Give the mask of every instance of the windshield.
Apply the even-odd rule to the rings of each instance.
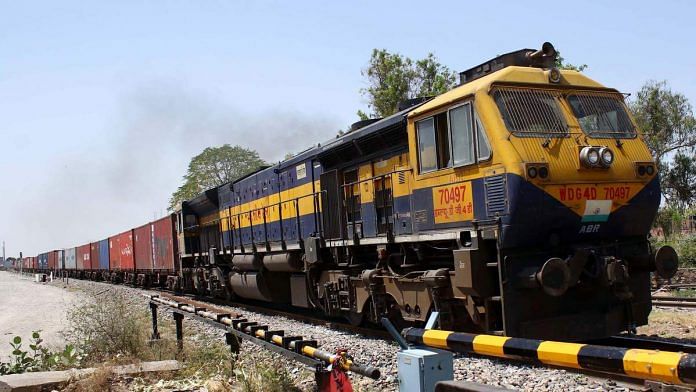
[[[623,102],[616,96],[593,93],[575,93],[567,96],[567,100],[584,133],[591,137],[608,138],[631,138],[636,136],[636,130],[627,113]]]
[[[516,88],[498,88],[493,93],[493,97],[498,107],[507,128],[512,134],[522,137],[562,137],[568,135],[568,126],[560,106],[560,92],[549,90],[523,89]]]

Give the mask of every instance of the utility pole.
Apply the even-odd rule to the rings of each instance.
[[[2,253],[3,267],[6,262],[5,247],[5,242],[3,239],[2,246]]]

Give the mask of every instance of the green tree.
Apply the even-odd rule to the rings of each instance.
[[[576,65],[572,64],[565,61],[564,56],[563,58],[558,50],[556,54],[555,67],[557,68],[567,70],[572,70],[580,72],[584,71],[588,66],[586,65],[588,64]]]
[[[371,117],[384,117],[398,112],[398,103],[414,97],[438,95],[445,92],[453,87],[456,79],[454,73],[445,66],[439,63],[436,57],[431,53],[424,59],[415,61],[398,53],[391,53],[384,49],[374,49],[367,67],[361,73],[368,81],[368,87],[361,89],[361,94],[367,98],[369,107],[371,111],[370,115],[360,110],[357,114],[362,120]]]
[[[682,153],[677,153],[667,169],[662,182],[663,188],[663,193],[670,204],[675,206],[682,212],[696,201],[696,158],[692,155],[688,156]]]
[[[207,190],[237,179],[267,164],[259,156],[257,152],[240,146],[232,146],[226,144],[219,147],[208,147],[191,159],[186,175],[183,177],[184,183],[171,195],[169,209],[174,211],[182,201],[190,199]]]
[[[659,165],[663,166],[663,161],[668,154],[689,151],[693,151],[696,144],[696,122],[691,105],[688,100],[683,94],[672,91],[665,81],[658,82],[654,81],[649,81],[639,90],[635,98],[630,104],[631,109],[638,124],[644,135],[645,140]]]
[[[638,92],[635,99],[629,103],[635,119],[643,133],[643,137],[657,163],[661,181],[662,192],[667,202],[682,210],[690,206],[696,201],[695,194],[696,190],[693,185],[696,181],[696,162],[693,154],[696,147],[696,121],[692,107],[687,98],[682,94],[671,90],[665,81],[648,81]]]
[[[673,233],[675,228],[680,227],[683,219],[682,213],[676,208],[672,206],[664,206],[659,209],[655,219],[654,226],[662,229],[663,234],[666,239],[669,239]]]

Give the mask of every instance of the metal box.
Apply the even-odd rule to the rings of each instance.
[[[309,308],[309,304],[307,296],[307,288],[306,279],[305,275],[293,274],[290,279],[291,285],[291,301],[293,306],[301,307],[305,308]]]
[[[428,348],[427,350],[416,348],[399,351],[397,355],[398,363],[399,392],[420,392],[418,391],[430,392],[434,391],[436,383],[440,381],[453,380],[453,354],[450,352]]]

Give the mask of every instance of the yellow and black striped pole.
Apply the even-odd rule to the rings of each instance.
[[[316,342],[312,345],[298,345],[298,341],[302,341],[301,337],[289,341],[284,348],[283,336],[284,331],[271,332],[267,326],[261,326],[254,322],[250,323],[239,315],[235,318],[228,314],[220,314],[208,311],[203,308],[198,308],[192,305],[153,295],[143,294],[153,302],[161,304],[190,313],[198,317],[208,319],[269,343],[331,365],[338,366],[342,369],[375,379],[379,379],[381,375],[378,368],[368,365],[358,364],[348,357],[346,352],[336,353],[325,351],[316,347]]]
[[[537,340],[478,334],[472,334],[438,330],[428,330],[417,328],[410,328],[401,332],[407,341],[414,344],[428,346],[458,352],[464,352],[506,358],[533,360],[549,365],[623,374],[635,378],[665,382],[675,384],[696,384],[696,355],[655,350],[633,349],[585,344]]]

